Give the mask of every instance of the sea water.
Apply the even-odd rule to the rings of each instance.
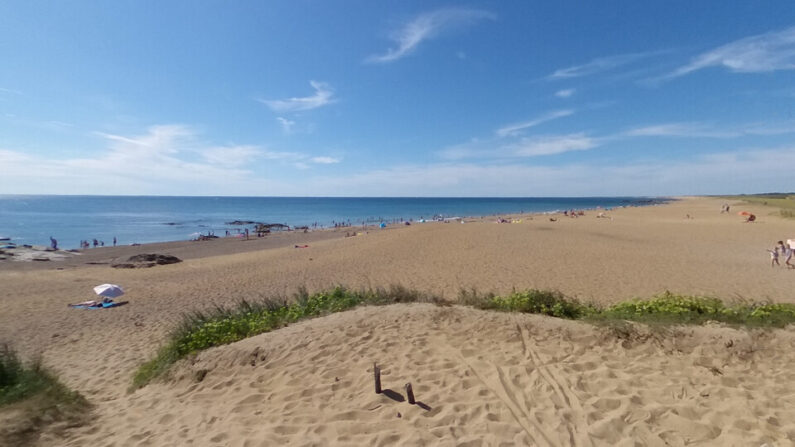
[[[236,225],[229,222],[244,221],[285,224],[291,227],[306,226],[313,228],[329,227],[336,224],[373,225],[383,222],[430,220],[436,217],[474,217],[525,212],[554,212],[560,210],[606,208],[660,203],[665,199],[640,197],[518,198],[344,198],[322,197],[204,197],[0,195],[0,238],[9,238],[15,244],[50,245],[50,236],[56,239],[60,248],[78,248],[80,241],[97,239],[110,246],[114,237],[120,245],[193,239],[200,234],[212,234],[223,236],[229,231],[234,234],[247,228],[252,230],[254,225]]]

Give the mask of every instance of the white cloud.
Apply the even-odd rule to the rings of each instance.
[[[477,139],[474,139],[467,143],[459,144],[448,147],[438,152],[437,155],[444,160],[459,160],[467,158],[472,158],[484,155],[490,155],[491,152],[484,150],[484,144]]]
[[[314,81],[310,81],[310,84],[315,91],[314,95],[306,97],[295,97],[286,99],[274,100],[270,100],[260,99],[259,101],[265,104],[274,111],[279,113],[290,112],[295,112],[315,109],[332,103],[336,100],[333,99],[333,89],[326,83]]]
[[[660,53],[658,52],[648,52],[644,53],[632,53],[596,58],[585,64],[558,69],[546,78],[552,80],[559,79],[567,79],[586,76],[610,70],[639,60]]]
[[[780,70],[795,70],[795,27],[791,27],[784,30],[757,35],[741,39],[711,50],[696,57],[688,64],[678,69],[663,79],[681,76],[705,68],[713,66],[723,66],[734,72],[747,73],[769,72]]]
[[[718,138],[733,138],[741,135],[741,132],[733,131],[721,131],[700,123],[666,123],[635,128],[621,133],[621,136],[638,137],[663,136],[666,137],[695,137]]]
[[[128,136],[95,132],[107,145],[90,156],[61,159],[27,154],[20,151],[0,149],[0,164],[3,168],[3,174],[0,178],[0,191],[11,194],[105,194],[240,195],[253,192],[265,195],[291,194],[300,184],[274,180],[259,173],[258,162],[266,161],[268,165],[293,166],[299,168],[309,167],[309,163],[327,163],[340,162],[337,158],[310,155],[294,152],[271,151],[255,145],[216,146],[201,140],[198,133],[188,126],[178,125],[163,125],[149,127],[142,135]]]
[[[556,166],[550,165],[506,163],[487,164],[479,163],[445,163],[425,165],[404,165],[341,176],[319,176],[305,179],[304,189],[298,193],[311,195],[323,191],[330,195],[351,196],[434,196],[440,197],[551,196],[607,196],[638,195],[658,196],[712,194],[732,194],[792,190],[791,166],[795,165],[795,147],[726,152],[677,161],[665,159],[628,162],[617,165],[598,165],[578,163]]]
[[[264,151],[260,154],[263,159],[275,161],[286,161],[290,162],[292,161],[305,159],[307,156],[303,154],[294,152],[274,151]]]
[[[589,137],[582,133],[548,136],[540,136],[529,138],[522,138],[520,142],[509,146],[516,156],[530,157],[559,154],[572,151],[581,151],[590,149],[599,146],[599,142],[593,138]]]
[[[573,89],[564,89],[560,90],[555,93],[555,96],[562,98],[568,98],[572,96],[575,92],[576,90],[572,88]]]
[[[280,124],[284,133],[288,134],[292,133],[292,129],[295,124],[296,124],[295,121],[290,120],[283,117],[277,117],[276,119]]]
[[[733,125],[729,129],[698,122],[686,122],[657,124],[634,128],[617,134],[616,137],[680,137],[703,138],[735,138],[750,135],[779,135],[795,133],[795,122],[790,121],[782,122],[742,124]]]
[[[310,161],[314,163],[321,164],[335,164],[340,162],[340,159],[335,158],[326,156],[320,156],[318,157],[314,157],[310,158]]]
[[[254,146],[242,145],[244,146],[230,146],[210,147],[201,151],[202,156],[208,163],[228,167],[236,167],[244,165],[251,162],[263,154],[261,150]]]
[[[473,24],[478,21],[486,19],[495,19],[496,17],[493,13],[481,10],[458,8],[451,8],[437,10],[419,15],[399,29],[393,32],[391,38],[397,46],[389,49],[383,54],[369,56],[365,62],[380,63],[385,63],[397,60],[412,53],[420,43],[433,38],[444,32],[455,28]]]
[[[20,95],[24,94],[22,92],[18,90],[0,87],[0,94],[7,94]]]
[[[555,119],[572,115],[575,111],[571,110],[560,110],[550,112],[535,119],[524,122],[507,125],[495,131],[496,135],[500,137],[513,136],[518,135],[522,130],[536,126],[545,122],[550,121]]]

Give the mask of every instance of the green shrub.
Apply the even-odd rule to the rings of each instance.
[[[380,305],[411,302],[427,302],[439,304],[450,304],[435,296],[397,286],[386,289],[355,291],[340,287],[310,295],[305,289],[300,289],[291,302],[286,299],[269,299],[256,302],[242,301],[232,308],[217,306],[207,312],[197,312],[186,315],[154,358],[140,367],[134,376],[133,388],[141,387],[153,379],[166,373],[172,364],[185,357],[208,348],[230,343],[280,328],[300,320],[343,311],[362,305]],[[727,306],[718,298],[678,295],[667,292],[647,300],[635,299],[604,308],[568,297],[556,291],[534,289],[498,296],[492,293],[482,294],[472,289],[459,292],[459,303],[482,309],[539,314],[568,319],[587,319],[594,322],[607,322],[637,321],[647,323],[684,324],[700,324],[710,320],[739,325],[783,327],[795,321],[795,304],[742,304]],[[8,368],[8,373],[0,368],[0,377],[14,374],[13,368]]]
[[[567,297],[561,293],[555,291],[531,289],[523,292],[514,292],[506,297],[492,296],[483,302],[482,308],[505,311],[540,314],[569,319],[578,319],[598,311],[595,306],[582,304],[578,300]]]
[[[186,315],[176,329],[172,332],[166,345],[161,348],[155,358],[140,366],[133,378],[133,388],[139,388],[153,379],[166,373],[173,363],[191,354],[213,347],[231,343],[256,335],[274,330],[300,320],[343,311],[361,305],[382,305],[403,302],[423,302],[442,303],[440,297],[406,289],[400,286],[392,286],[386,290],[382,288],[366,291],[355,291],[340,287],[327,291],[310,294],[301,287],[290,304],[286,299],[270,299],[257,302],[242,301],[232,308],[217,306],[207,312],[196,312]]]
[[[86,403],[83,397],[67,388],[51,373],[43,367],[40,361],[34,361],[28,366],[24,365],[13,350],[6,345],[1,345],[0,350],[0,405],[8,404],[43,393],[56,401],[64,403],[77,403],[82,404]]]
[[[707,297],[677,295],[667,292],[648,300],[641,300],[637,299],[617,304],[609,307],[602,312],[600,316],[616,319],[623,319],[636,321],[663,320],[670,320],[685,323],[698,323],[710,320],[722,320],[722,313],[725,309],[723,302],[718,299]]]

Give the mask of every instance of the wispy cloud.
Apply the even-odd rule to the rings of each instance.
[[[46,157],[0,148],[0,163],[5,173],[0,178],[0,191],[12,193],[53,193],[88,194],[100,192],[104,194],[146,194],[213,195],[226,194],[239,195],[244,191],[256,190],[263,194],[289,193],[292,186],[287,183],[274,181],[260,173],[264,166],[310,167],[314,165],[340,162],[338,158],[318,156],[298,152],[274,151],[258,145],[215,145],[203,140],[197,131],[187,125],[160,125],[150,127],[140,135],[124,135],[96,132],[91,134],[101,139],[103,146],[87,156],[64,158]],[[102,175],[89,175],[85,173],[102,173]]]
[[[310,161],[314,163],[321,164],[335,164],[340,162],[340,159],[331,157],[323,156],[321,157],[314,157],[310,158]]]
[[[515,136],[519,134],[522,130],[536,126],[545,122],[575,114],[573,110],[560,110],[558,111],[553,111],[534,119],[528,121],[507,125],[496,130],[495,134],[500,137]]]
[[[20,95],[24,94],[22,92],[18,90],[0,87],[0,94],[5,94],[12,95],[10,94],[16,95]]]
[[[784,30],[747,37],[727,44],[704,53],[696,57],[688,64],[676,70],[664,78],[673,78],[712,66],[723,66],[734,72],[749,73],[769,72],[780,70],[795,70],[795,27],[791,27]]]
[[[280,124],[284,133],[288,134],[292,133],[292,129],[296,122],[283,117],[277,117],[276,119]]]
[[[719,130],[707,125],[700,123],[665,123],[634,128],[621,133],[620,136],[637,137],[650,137],[654,136],[671,137],[694,137],[717,138],[733,138],[741,135],[741,132]]]
[[[556,92],[555,95],[556,96],[560,98],[568,98],[572,96],[575,92],[576,90],[572,88],[573,89],[563,89]]]
[[[239,167],[251,162],[264,154],[257,146],[243,145],[240,146],[222,146],[212,147],[201,150],[201,154],[206,161],[211,164],[227,167]]]
[[[285,113],[302,111],[315,109],[332,103],[336,100],[333,97],[334,91],[327,83],[314,81],[310,81],[310,85],[315,91],[314,95],[303,97],[296,97],[285,99],[270,100],[264,99],[257,100],[265,104],[272,110],[279,113]]]
[[[661,52],[646,52],[644,53],[630,53],[597,58],[590,61],[584,64],[558,69],[546,78],[551,80],[577,78],[611,70],[660,53]]]
[[[582,151],[592,149],[600,144],[597,140],[582,133],[574,133],[576,134],[545,136],[539,136],[527,138],[523,138],[516,144],[509,146],[516,156],[525,157],[530,157],[559,154],[572,151]]]
[[[447,8],[421,14],[405,24],[400,28],[392,32],[391,38],[395,43],[397,47],[390,48],[383,54],[373,55],[367,58],[365,62],[376,63],[386,63],[395,61],[410,54],[424,41],[434,38],[443,33],[461,27],[468,26],[485,19],[495,19],[496,17],[493,13],[483,10],[459,8]]]
[[[795,163],[795,146],[724,152],[682,160],[661,159],[657,160],[629,161],[624,163],[598,166],[584,163],[573,163],[561,165],[525,164],[513,162],[479,163],[444,163],[421,165],[402,165],[345,175],[318,176],[306,179],[304,186],[307,192],[322,190],[332,195],[361,195],[363,191],[375,196],[423,196],[460,197],[526,196],[528,190],[539,196],[625,196],[629,190],[634,195],[734,194],[751,192],[782,191],[791,189],[791,168]],[[737,176],[738,169],[742,166],[743,176]]]
[[[656,124],[633,128],[619,133],[614,137],[678,137],[701,138],[735,138],[750,135],[781,135],[795,133],[795,121],[739,124],[724,128],[709,124],[697,122],[685,122]]]

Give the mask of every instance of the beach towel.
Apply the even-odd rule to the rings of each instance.
[[[79,309],[100,309],[107,308],[116,307],[124,305],[128,303],[128,301],[115,302],[111,300],[99,301],[94,300],[80,303],[72,304],[68,304],[68,307]]]

